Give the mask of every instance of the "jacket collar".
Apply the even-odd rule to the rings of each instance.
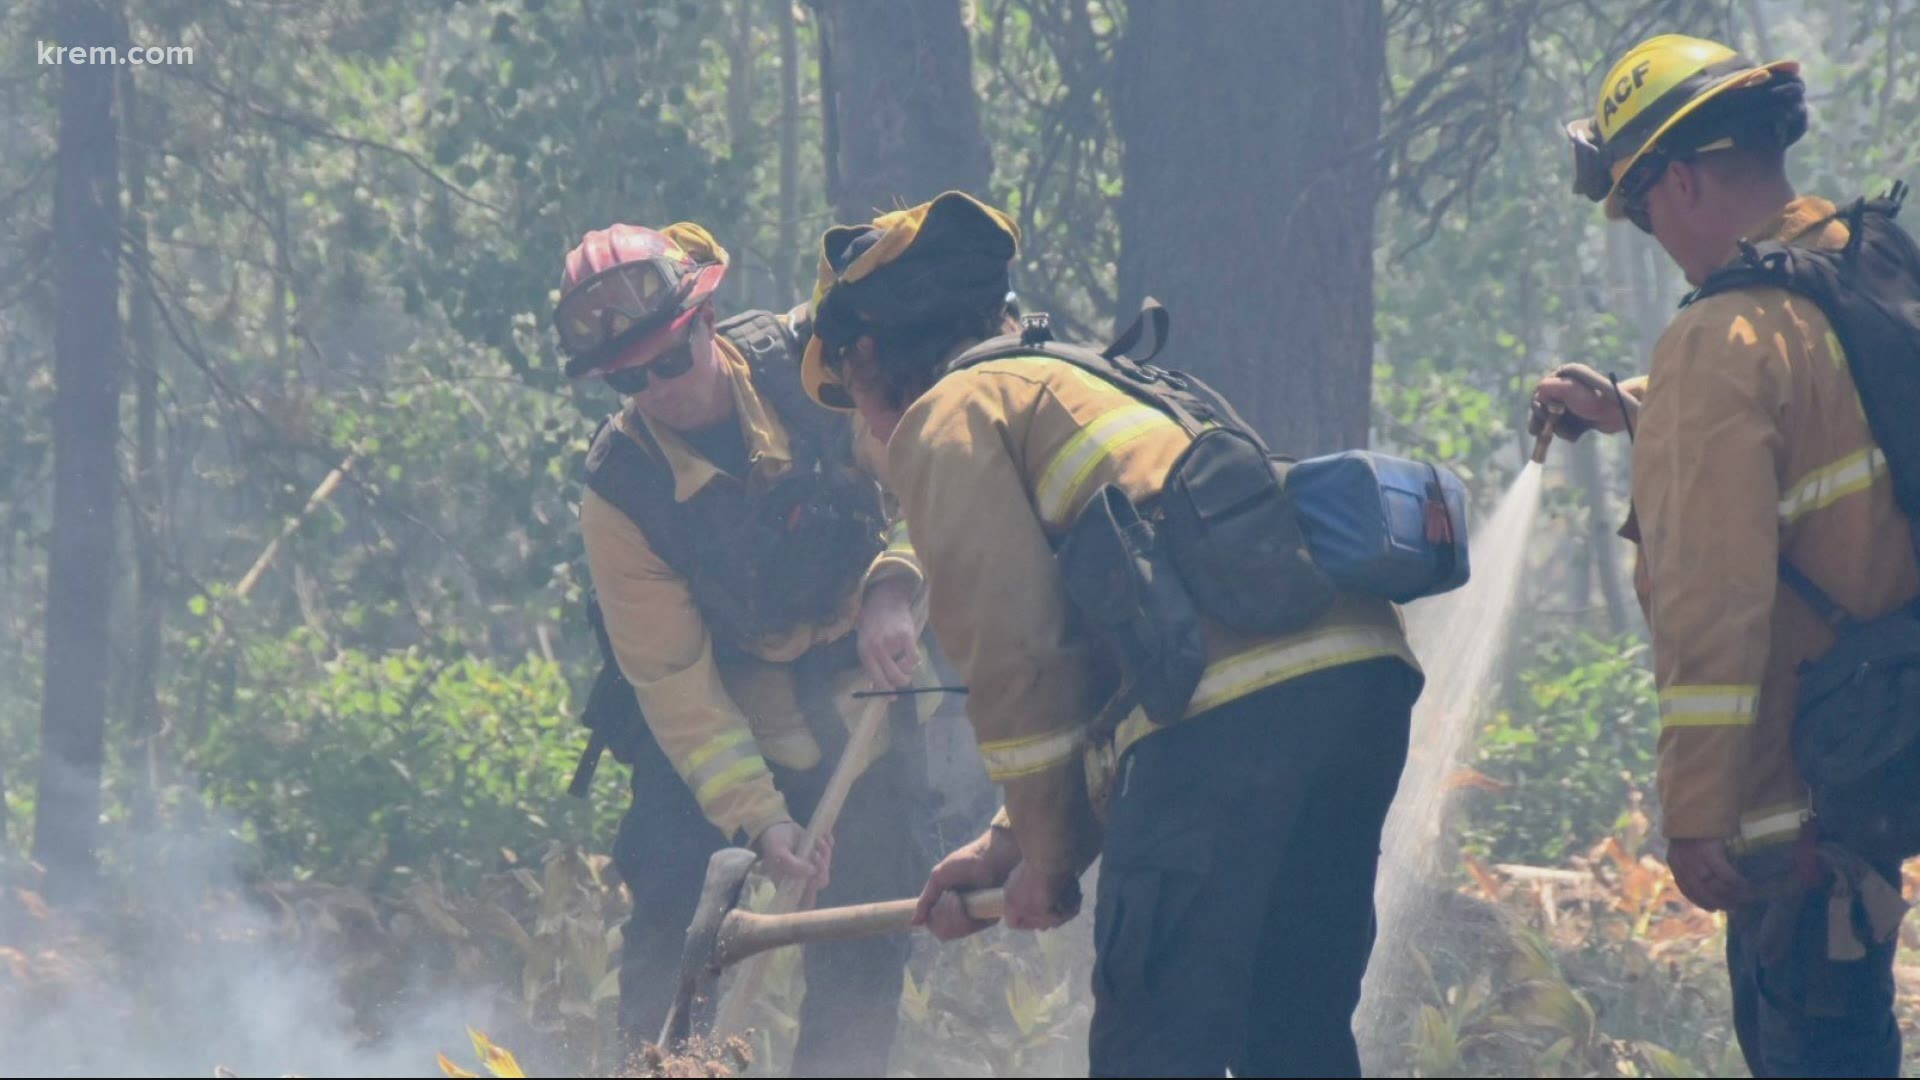
[[[734,418],[739,424],[747,446],[750,475],[745,479],[752,487],[782,475],[792,464],[792,448],[788,431],[752,383],[751,370],[742,354],[724,337],[715,336],[714,343],[724,363],[735,405]],[[725,472],[710,461],[679,433],[640,414],[630,403],[619,418],[622,428],[631,435],[636,433],[635,424],[643,424],[654,445],[659,448],[674,478],[676,502],[687,502]]]
[[[1837,211],[1833,202],[1814,196],[1799,196],[1782,208],[1742,234],[1752,242],[1775,241],[1787,243],[1801,242],[1808,234],[1831,221]]]

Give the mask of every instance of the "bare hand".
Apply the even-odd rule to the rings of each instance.
[[[996,920],[971,919],[954,893],[1000,886],[1019,862],[1019,850],[1005,829],[990,829],[987,833],[950,854],[934,867],[922,892],[913,917],[913,924],[926,926],[941,941],[955,940],[991,926]]]
[[[1005,888],[1005,920],[1011,928],[1027,930],[1047,930],[1063,924],[1079,913],[1081,897],[1077,876],[1067,869],[1043,870],[1023,860],[1007,877]]]
[[[1726,910],[1750,901],[1753,897],[1751,887],[1733,864],[1724,841],[1719,839],[1679,839],[1669,841],[1667,861],[1681,893],[1700,907],[1710,910]]]
[[[763,830],[755,844],[762,867],[769,876],[781,882],[798,880],[806,883],[808,902],[829,883],[833,843],[831,835],[820,838],[807,858],[803,859],[797,853],[805,837],[805,831],[795,822],[787,821],[770,826]]]
[[[876,688],[897,690],[910,686],[919,661],[918,647],[919,627],[912,608],[913,584],[903,577],[879,581],[868,588],[863,596],[857,630],[857,648],[864,669]]]
[[[1532,398],[1528,429],[1530,435],[1538,436],[1544,430],[1551,416],[1551,406],[1557,405],[1566,410],[1554,425],[1555,434],[1574,441],[1590,429],[1611,435],[1625,429],[1627,420],[1610,380],[1595,369],[1583,364],[1565,364],[1536,384]],[[1629,395],[1626,407],[1637,412],[1638,404]]]

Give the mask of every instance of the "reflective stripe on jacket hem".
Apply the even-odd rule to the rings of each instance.
[[[1662,690],[1659,695],[1662,728],[1685,727],[1748,726],[1756,722],[1758,710],[1759,685],[1677,685]]]
[[[980,743],[980,752],[990,778],[996,783],[1031,775],[1056,767],[1075,759],[1084,739],[1084,728],[1072,727],[1021,738]]]
[[[1189,718],[1260,690],[1313,672],[1364,660],[1393,656],[1412,661],[1403,636],[1395,629],[1365,626],[1327,629],[1266,642],[1208,665],[1185,714]]]

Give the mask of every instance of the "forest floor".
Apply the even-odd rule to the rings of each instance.
[[[623,890],[603,859],[560,847],[458,892],[425,880],[384,896],[308,882],[206,892],[188,905],[135,890],[76,914],[47,904],[31,866],[0,869],[0,1074],[205,1075],[221,1066],[238,1075],[431,1075],[439,1054],[486,1075],[486,1045],[509,1046],[535,1075],[731,1075],[756,1061],[783,1061],[791,1045],[798,964],[775,965],[751,1045],[701,1046],[680,1055],[617,1062],[611,1039]],[[1657,859],[1632,853],[1630,838],[1610,838],[1562,868],[1466,865],[1462,884],[1430,897],[1439,934],[1408,945],[1409,971],[1378,1012],[1399,1030],[1362,1031],[1369,1073],[1399,1075],[1742,1075],[1725,1005],[1721,920],[1686,903]],[[1056,1075],[1083,1072],[1090,926],[1037,937],[993,931],[954,947],[918,943],[905,992],[895,1075]],[[1920,1066],[1920,920],[1907,921],[1897,973],[1909,1071]],[[469,1026],[492,1037],[468,1059]],[[1908,869],[1907,895],[1920,895],[1920,863]]]

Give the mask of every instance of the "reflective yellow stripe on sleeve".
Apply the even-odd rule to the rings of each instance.
[[[1057,527],[1066,525],[1083,500],[1081,489],[1099,464],[1120,447],[1156,429],[1179,427],[1176,423],[1157,409],[1143,404],[1129,404],[1111,410],[1096,418],[1073,435],[1043,470],[1035,489],[1037,506],[1043,521]]]
[[[1665,688],[1659,694],[1662,728],[1683,727],[1745,726],[1755,723],[1757,715],[1759,686],[1755,685],[1681,685]]]
[[[682,775],[699,803],[704,807],[743,781],[766,771],[767,767],[749,730],[741,728],[728,731],[710,740],[691,753],[681,764]]]
[[[1790,524],[1809,513],[1829,506],[1846,496],[1866,490],[1880,476],[1887,472],[1887,461],[1884,453],[1877,446],[1848,455],[1831,464],[1810,472],[1795,482],[1779,503],[1779,515],[1783,524]]]
[[[990,777],[995,783],[1043,772],[1074,759],[1084,739],[1084,730],[1077,726],[1016,739],[989,741],[980,744],[980,752]]]

